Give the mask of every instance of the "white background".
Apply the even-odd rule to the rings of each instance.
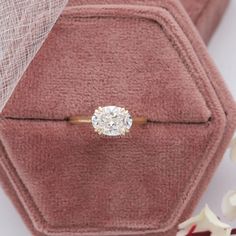
[[[211,55],[214,59],[219,69],[223,75],[228,86],[236,99],[236,1],[231,0],[231,2],[223,19],[218,29],[211,40],[208,48]],[[207,203],[212,209],[223,221],[228,222],[222,217],[220,206],[223,195],[230,189],[236,189],[236,164],[231,161],[229,157],[229,151],[227,151],[207,190],[200,201],[194,213],[197,214],[204,206]],[[3,191],[0,188],[0,236],[30,236],[30,234],[24,225],[20,217]],[[236,227],[236,219],[235,222],[229,222],[232,226]]]

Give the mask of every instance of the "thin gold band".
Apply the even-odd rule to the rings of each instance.
[[[69,121],[71,124],[75,124],[76,125],[89,123],[93,122],[91,120],[91,116],[71,116],[70,118],[69,116]],[[148,119],[144,117],[136,117],[131,120],[133,120],[133,124],[140,124],[138,125],[146,124]]]

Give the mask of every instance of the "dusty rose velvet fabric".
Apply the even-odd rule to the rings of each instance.
[[[155,1],[155,6],[133,4],[116,6],[112,5],[67,8],[55,26],[44,45],[31,64],[1,115],[0,128],[1,147],[2,151],[0,172],[3,185],[34,235],[40,236],[59,235],[67,236],[82,235],[175,235],[176,225],[190,215],[219,162],[232,135],[236,124],[236,106],[217,70],[212,62],[200,37],[180,4],[175,1],[161,1]],[[81,114],[90,115],[96,107],[111,104],[124,106],[134,115],[146,116],[153,121],[145,126],[135,126],[127,136],[120,138],[110,138],[98,136],[89,125],[73,126],[67,123],[66,118],[71,115]]]
[[[200,34],[205,42],[206,43],[209,41],[212,35],[219,23],[222,17],[229,2],[228,0],[199,0],[195,1],[187,0],[181,0],[181,2],[185,8],[194,23]]]
[[[224,13],[227,6],[228,6],[229,0],[180,0],[180,1],[189,15],[192,20],[205,43],[208,43],[212,35],[219,23]],[[88,4],[110,4],[114,3],[119,4],[137,4],[154,6],[158,5],[156,0],[115,0],[117,1],[111,0],[69,0],[68,6]],[[179,0],[175,0],[176,2]]]

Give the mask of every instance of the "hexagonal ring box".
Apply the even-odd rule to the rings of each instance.
[[[9,193],[34,235],[40,236],[63,235],[141,235],[172,236],[176,234],[177,224],[189,217],[202,193],[205,189],[231,138],[236,124],[236,109],[235,104],[195,28],[180,4],[176,1],[169,0],[165,1],[157,0],[155,6],[134,4],[86,5],[68,8],[60,18],[43,46],[27,70],[1,115],[0,125],[2,146],[1,165],[3,171],[1,172]],[[103,137],[95,133],[91,125],[72,125],[67,122],[67,117],[80,114],[87,115],[93,113],[97,106],[114,105],[127,108],[132,115],[146,117],[153,122],[132,128],[128,134],[122,137]]]

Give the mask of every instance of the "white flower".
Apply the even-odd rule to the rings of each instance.
[[[236,138],[235,138],[231,141],[230,148],[230,156],[233,161],[236,162]]]
[[[199,215],[195,216],[184,222],[179,225],[179,230],[180,230],[177,234],[177,236],[186,236],[191,229],[191,228],[195,226],[194,233],[199,232],[211,231],[211,236],[230,236],[231,234],[231,228],[230,226],[226,224],[221,222],[218,218],[210,209],[207,205],[206,205],[204,209],[201,211]]]
[[[236,219],[236,191],[232,191],[232,190],[228,192],[224,197],[222,203],[222,209],[223,213],[229,220],[233,220]]]

